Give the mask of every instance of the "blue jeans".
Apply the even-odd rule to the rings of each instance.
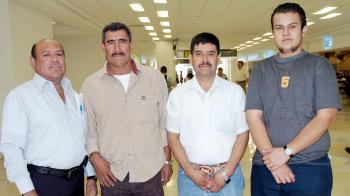
[[[295,182],[287,184],[277,184],[274,179],[270,171],[263,165],[253,165],[251,175],[251,195],[254,196],[330,196],[332,188],[333,181],[332,170],[330,161],[328,155],[316,160],[299,164],[292,164],[288,165],[294,174],[295,176]]]
[[[182,168],[180,167],[179,166],[178,181],[178,188],[179,196],[242,196],[245,184],[244,186],[244,177],[243,177],[240,165],[238,165],[236,169],[234,174],[230,177],[231,179],[230,183],[225,185],[220,191],[215,193],[213,192],[207,192],[203,190],[194,183],[190,178],[186,176]]]

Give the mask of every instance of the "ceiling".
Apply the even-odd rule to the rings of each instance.
[[[125,23],[130,27],[133,35],[135,50],[136,54],[149,56],[154,55],[155,44],[148,32],[144,27],[145,23],[141,23],[137,18],[141,16],[148,16],[152,22],[146,25],[153,25],[160,40],[178,40],[178,47],[185,49],[189,49],[189,42],[195,34],[205,31],[214,33],[219,37],[222,48],[229,49],[270,31],[270,16],[274,8],[285,1],[273,0],[170,0],[165,4],[154,4],[152,0],[14,0],[25,6],[31,8],[57,22],[54,26],[54,32],[55,36],[62,36],[76,34],[95,34],[99,36],[102,28],[107,24],[111,22],[118,21]],[[350,33],[350,0],[294,0],[304,8],[310,21],[315,22],[309,29],[305,41],[319,38],[330,33],[342,32],[340,33]],[[327,6],[332,6],[339,7],[332,12],[341,12],[343,15],[327,20],[319,20],[321,16],[311,14]],[[242,54],[247,54],[258,51],[273,45],[273,41],[270,40],[239,51]],[[164,38],[160,22],[165,20],[170,21],[171,39]],[[129,5],[131,3],[140,3],[146,11],[143,12],[134,12]],[[169,18],[160,19],[157,15],[158,10],[169,10]]]

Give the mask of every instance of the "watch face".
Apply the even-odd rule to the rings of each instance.
[[[288,156],[290,156],[292,154],[292,150],[288,148],[285,150],[285,154]]]

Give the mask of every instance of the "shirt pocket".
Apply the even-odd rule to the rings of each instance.
[[[149,95],[145,94],[138,94],[130,97],[127,107],[129,108],[131,118],[133,118],[134,122],[149,123],[153,124],[159,122],[159,110],[160,96]]]

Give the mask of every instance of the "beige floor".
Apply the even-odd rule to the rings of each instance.
[[[342,100],[344,111],[338,113],[338,116],[335,124],[330,128],[331,138],[331,144],[330,155],[332,160],[334,180],[332,196],[345,196],[350,195],[350,154],[348,154],[344,151],[344,147],[350,144],[350,99],[343,98]],[[252,153],[254,152],[255,148],[254,144],[250,141],[244,157],[241,162],[246,182],[246,186],[244,195],[246,196],[250,195],[250,173]],[[0,164],[0,196],[8,196],[19,195],[15,186],[7,181],[5,172],[3,166],[3,162],[1,159]],[[174,174],[171,181],[165,186],[165,190],[166,196],[177,196],[177,182],[176,184],[177,176],[176,174],[177,170],[177,165],[175,162],[174,167]]]

